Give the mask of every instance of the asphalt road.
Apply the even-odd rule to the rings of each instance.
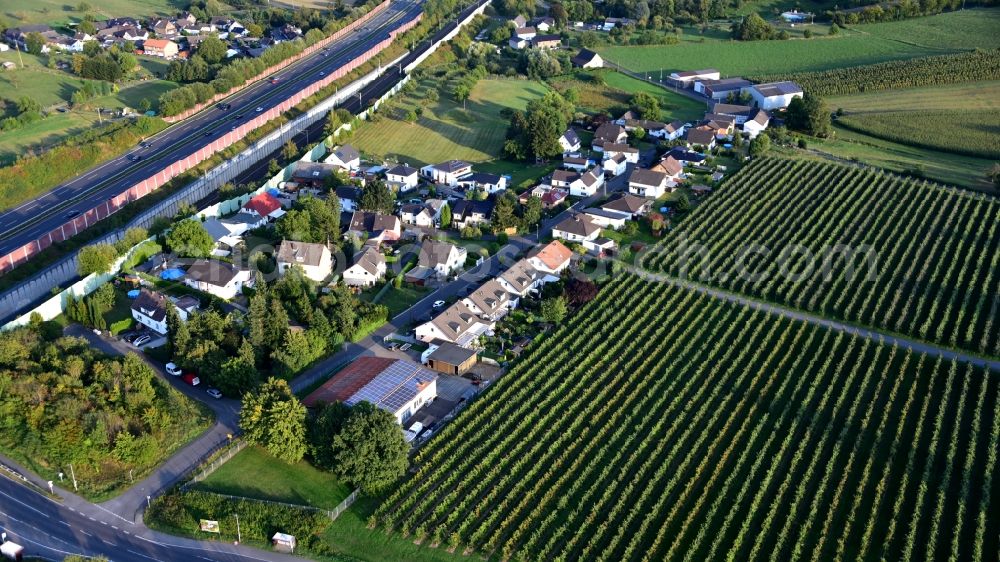
[[[127,188],[155,174],[169,164],[196,152],[231,130],[235,126],[253,119],[257,108],[270,109],[292,94],[355,58],[389,36],[389,32],[415,17],[422,10],[418,0],[398,0],[376,16],[348,38],[333,45],[326,51],[320,51],[276,73],[280,80],[276,85],[265,79],[224,100],[233,107],[227,111],[211,108],[174,125],[147,140],[152,144],[146,148],[137,148],[130,153],[106,162],[37,198],[0,214],[0,255],[31,242],[65,223],[70,213],[87,211],[117,195]],[[127,159],[129,155],[141,156],[141,161],[132,162]]]

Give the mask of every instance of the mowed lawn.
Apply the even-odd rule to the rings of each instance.
[[[1000,109],[1000,80],[997,80],[892,90],[890,95],[884,92],[870,92],[827,98],[828,105],[832,108],[841,108],[851,113],[860,113],[890,111],[918,111],[960,109],[968,111]]]
[[[0,12],[7,21],[9,27],[31,24],[44,23],[53,26],[79,21],[85,13],[76,10],[81,2],[61,0],[0,0]],[[141,17],[157,15],[173,15],[187,8],[190,3],[184,0],[86,0],[92,9],[88,13],[100,20],[124,16]]]
[[[350,142],[367,156],[374,158],[392,158],[412,165],[435,163],[450,159],[460,159],[472,162],[483,162],[500,157],[509,119],[500,114],[504,110],[523,110],[528,102],[544,95],[548,88],[537,81],[488,79],[479,81],[473,90],[465,108],[451,98],[450,90],[439,90],[439,101],[427,105],[416,123],[410,123],[385,115],[374,122],[363,124]],[[414,97],[407,96],[399,100],[397,113],[404,112],[417,106]],[[415,96],[419,96],[429,88],[438,88],[436,83],[429,81],[421,84]]]
[[[350,494],[351,488],[330,473],[317,469],[304,461],[290,465],[273,457],[261,448],[248,446],[214,472],[205,480],[196,485],[195,489],[223,494],[290,503],[327,509],[333,509]]]
[[[610,64],[616,63],[634,71],[649,72],[716,68],[726,75],[747,75],[826,70],[834,68],[856,66],[886,61],[957,52],[977,48],[1000,48],[1000,8],[972,9],[903,21],[855,26],[835,37],[826,36],[800,40],[739,42],[707,39],[703,42],[683,41],[678,45],[606,47],[597,50]]]
[[[707,108],[705,103],[670,91],[666,89],[615,71],[606,70],[578,71],[573,74],[561,76],[550,79],[552,86],[563,93],[572,87],[579,93],[579,109],[593,113],[607,113],[616,117],[628,108],[633,95],[639,92],[649,93],[659,100],[662,113],[661,119],[667,122],[677,119],[684,121],[696,120],[702,117]],[[595,74],[603,77],[603,83],[594,82]]]

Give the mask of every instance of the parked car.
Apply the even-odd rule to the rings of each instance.
[[[173,376],[179,376],[183,373],[176,364],[172,362],[166,363],[166,372]]]
[[[220,390],[219,390],[215,388],[210,388],[207,390],[207,394],[212,397],[216,399],[220,399],[224,396],[223,395]]]
[[[145,344],[150,342],[152,340],[152,336],[148,335],[149,334],[145,334],[138,337],[132,342],[134,346],[139,347]]]
[[[188,384],[192,386],[197,386],[200,384],[200,380],[197,376],[192,373],[187,373],[182,376],[182,380]]]
[[[444,307],[446,303],[444,300],[438,300],[433,303],[433,308],[438,309]]]

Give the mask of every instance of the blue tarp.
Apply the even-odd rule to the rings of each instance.
[[[280,195],[280,191],[278,189],[274,188],[269,188],[268,190],[267,188],[267,193],[275,197],[277,197]]]
[[[182,269],[175,268],[163,270],[160,275],[161,279],[168,280],[175,280],[184,277],[185,273]]]
[[[140,293],[140,290],[136,289],[127,292],[127,294],[128,298],[133,299],[137,298]]]

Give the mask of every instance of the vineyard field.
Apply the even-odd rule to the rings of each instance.
[[[761,159],[747,166],[643,258],[644,267],[829,316],[992,356],[1000,356],[1000,202],[996,198],[864,168],[807,160]]]
[[[999,489],[991,481],[997,470],[1000,394],[997,374],[715,299],[700,293],[621,274],[559,329],[541,338],[515,366],[447,425],[414,459],[416,471],[382,501],[372,523],[422,544],[506,560],[700,561],[705,560],[988,560],[997,550]]]
[[[967,110],[915,111],[897,111],[849,113],[837,119],[839,125],[857,132],[899,143],[981,158],[1000,159],[1000,110],[971,112]]]

